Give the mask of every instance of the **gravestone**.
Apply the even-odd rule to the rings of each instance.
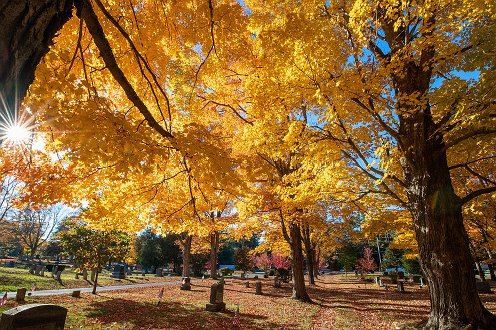
[[[0,330],[13,330],[17,329],[22,330],[34,329],[53,330],[57,330],[64,329],[67,313],[67,309],[61,306],[45,304],[28,304],[11,309],[3,313],[0,319]]]
[[[263,294],[262,291],[262,285],[261,281],[257,281],[256,284],[256,293],[254,294],[258,295],[262,295]]]
[[[246,280],[245,285],[246,288],[250,288],[250,283],[251,282],[247,281]]]
[[[182,280],[182,284],[180,288],[180,290],[191,290],[191,281],[190,277],[183,277]]]
[[[156,277],[162,277],[163,275],[163,268],[157,268],[156,271]]]
[[[84,269],[83,272],[83,279],[87,281],[88,273],[86,269]]]
[[[16,299],[15,297],[16,302],[23,302],[25,299],[26,294],[27,290],[26,288],[18,288],[16,294]]]
[[[223,301],[223,292],[224,288],[223,284],[219,283],[216,283],[211,286],[210,298],[210,302],[206,305],[206,310],[208,311],[215,312],[224,311],[225,309],[225,304]]]
[[[379,285],[379,277],[377,276],[375,276],[374,279],[375,284],[378,285]]]
[[[276,288],[280,288],[281,286],[281,280],[277,275],[274,279],[274,287]]]
[[[74,290],[71,295],[73,297],[79,298],[81,294],[81,291],[79,290]]]
[[[125,267],[122,265],[115,265],[113,271],[111,275],[111,277],[121,279],[125,279],[126,277],[125,271]]]

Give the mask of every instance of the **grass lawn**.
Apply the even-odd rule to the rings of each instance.
[[[205,305],[209,300],[211,280],[192,279],[192,291],[179,291],[179,285],[165,285],[165,292],[162,302],[158,305],[158,293],[160,288],[142,288],[123,291],[103,292],[96,295],[83,294],[81,298],[73,298],[68,295],[45,297],[28,297],[27,303],[52,303],[69,308],[66,329],[231,329],[235,308],[240,307],[242,329],[307,329],[313,330],[328,329],[358,329],[362,330],[393,329],[396,324],[415,324],[427,318],[429,309],[428,292],[426,287],[421,289],[415,285],[405,284],[406,293],[398,293],[391,289],[387,291],[373,284],[365,284],[352,276],[328,275],[320,277],[315,286],[307,287],[314,304],[306,304],[290,299],[291,288],[287,283],[281,288],[273,288],[271,279],[262,279],[264,296],[255,295],[255,280],[250,278],[250,288],[245,287],[246,280],[226,279],[224,295],[227,311],[222,313],[213,313],[205,311]],[[492,312],[496,312],[496,294],[482,294],[481,299]],[[18,305],[11,299],[7,305],[0,308],[0,312]]]
[[[37,290],[58,289],[66,288],[89,287],[93,285],[90,279],[90,272],[88,272],[88,281],[82,279],[79,275],[79,279],[75,279],[75,271],[71,268],[66,268],[61,274],[61,283],[51,276],[51,272],[45,271],[45,277],[30,274],[28,269],[20,268],[14,268],[0,267],[0,293],[6,291],[12,292],[17,290],[17,288],[25,287],[29,290],[35,283]],[[156,277],[152,274],[148,274],[144,277],[137,273],[124,279],[117,279],[109,277],[112,273],[104,269],[103,273],[99,274],[98,283],[99,286],[114,285],[120,285],[138,283],[143,283],[163,281],[167,281],[173,279],[177,280],[179,277]]]

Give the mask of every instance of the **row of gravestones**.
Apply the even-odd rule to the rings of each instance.
[[[31,264],[29,269],[29,273],[34,275],[41,276],[45,276],[45,270],[51,272],[51,276],[54,277],[59,281],[61,281],[61,274],[63,270],[64,270],[66,266],[64,265],[51,265]]]

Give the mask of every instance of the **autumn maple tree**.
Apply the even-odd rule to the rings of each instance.
[[[90,199],[92,218],[103,227],[125,228],[137,231],[149,224],[163,231],[186,232],[184,225],[191,224],[189,232],[205,236],[215,231],[201,222],[203,215],[218,212],[226,199],[232,201],[243,195],[240,226],[252,230],[257,219],[276,241],[290,244],[297,299],[309,300],[304,288],[302,238],[306,239],[307,255],[312,259],[312,237],[317,237],[328,217],[318,216],[322,202],[347,203],[366,213],[366,220],[408,227],[415,233],[421,265],[429,284],[431,312],[426,329],[450,329],[467,326],[494,328],[496,318],[485,309],[477,294],[463,214],[479,208],[473,203],[496,192],[494,176],[495,109],[494,22],[496,13],[491,1],[277,1],[188,1],[171,3],[151,1],[51,0],[44,2],[2,0],[0,6],[6,14],[0,25],[0,46],[0,89],[5,113],[13,113],[31,84],[28,106],[37,111],[52,152],[60,157],[59,167],[68,175],[43,176],[41,169],[37,174],[47,188],[56,176]],[[59,38],[53,39],[63,25]],[[67,192],[63,198],[74,200]],[[52,40],[56,45],[48,52]],[[52,166],[47,155],[45,164]]]

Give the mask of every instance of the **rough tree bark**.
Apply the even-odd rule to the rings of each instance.
[[[53,39],[57,32],[72,16],[73,0],[47,0],[41,1],[19,0],[0,0],[0,96],[3,100],[0,110],[3,115],[14,119],[17,107],[21,102],[34,78],[36,68],[41,59],[48,51]]]
[[[312,302],[306,290],[303,267],[302,239],[300,225],[293,223],[289,225],[289,230],[291,242],[290,243],[291,247],[292,259],[293,287],[292,298],[305,302]]]
[[[447,160],[446,147],[441,133],[433,121],[429,104],[417,105],[420,109],[408,109],[408,105],[399,103],[398,108],[407,109],[410,116],[400,116],[400,140],[403,146],[404,156],[401,161],[407,187],[408,207],[413,219],[422,269],[428,280],[431,310],[425,329],[463,329],[467,324],[484,329],[496,329],[496,317],[485,309],[479,298],[472,269],[474,263],[469,248],[469,240],[463,224],[461,199],[456,195],[452,184]],[[429,89],[430,72],[411,61],[407,66],[406,75],[395,80],[400,95],[425,95]]]
[[[183,259],[182,276],[185,277],[189,277],[190,275],[191,256],[191,252],[192,236],[187,233],[186,232],[186,236],[183,242],[183,250],[182,255]]]
[[[220,236],[218,231],[215,231],[210,234],[210,269],[211,267],[210,274],[212,279],[216,279],[218,278],[217,265],[218,256],[219,242]]]
[[[309,225],[306,224],[302,226],[302,237],[305,249],[306,259],[306,263],[308,272],[309,282],[310,285],[315,285],[314,267],[314,255],[315,253],[312,244],[310,234],[310,230]]]

